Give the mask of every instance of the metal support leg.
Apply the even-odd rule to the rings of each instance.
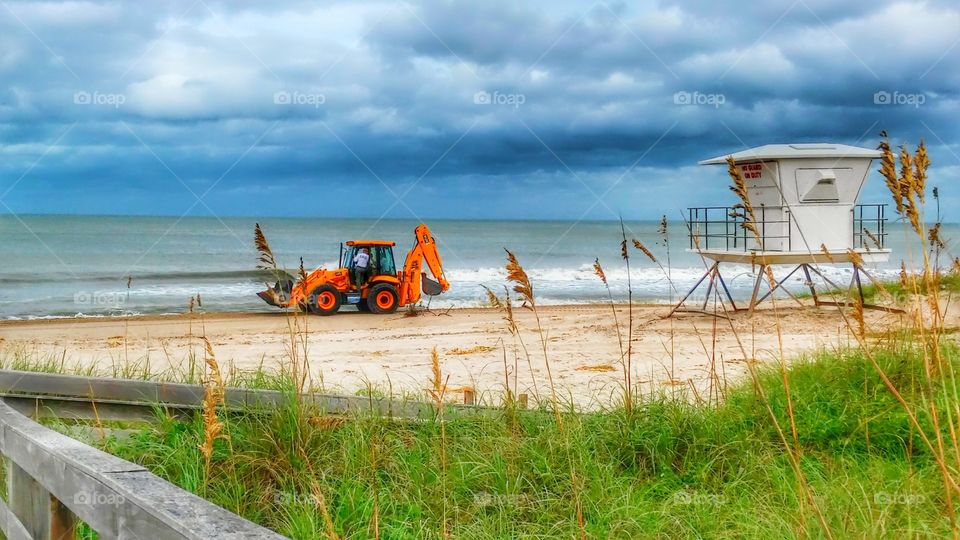
[[[789,296],[802,305],[802,303],[791,293],[787,289],[782,287],[785,282],[797,272],[801,268],[798,266],[792,270],[789,274],[778,282],[774,284],[772,288],[757,301],[758,304],[763,302],[767,298],[775,292],[778,288],[782,288]]]
[[[752,314],[755,308],[757,303],[757,299],[759,292],[760,284],[764,276],[765,265],[760,265],[758,271],[757,278],[754,285],[750,302],[748,310]]]
[[[815,306],[820,306],[819,301],[815,287],[813,283],[809,268],[809,267],[805,262],[801,265],[805,275],[806,281],[812,296]]]
[[[843,289],[834,282],[828,278],[821,272],[815,267],[809,265],[809,268],[828,284],[831,287],[836,290],[841,290]]]
[[[861,305],[865,305],[865,299],[864,295],[861,281],[859,273],[860,271],[859,267],[855,262],[853,265],[853,278],[856,284],[857,289],[860,300]]]
[[[734,300],[725,282],[722,277],[722,275],[719,271],[719,268],[717,268],[717,278],[731,304],[733,311],[738,311],[739,309],[736,305]]]
[[[887,312],[890,313],[901,314],[905,313],[905,310],[899,308],[883,306],[879,306],[870,304],[864,304],[864,309],[869,309]],[[863,267],[859,268],[859,272],[864,274],[871,282],[875,284],[877,283],[876,279],[871,276]],[[862,287],[861,289],[861,295],[862,293]]]
[[[699,287],[708,276],[715,270],[719,263],[715,262],[686,294],[674,307],[671,311],[667,316],[668,317],[672,316]]]
[[[716,266],[714,266],[714,269],[710,276],[710,279],[708,283],[708,288],[704,298],[703,304],[701,308],[705,312],[710,298],[710,297],[715,285],[716,278],[718,271]]]

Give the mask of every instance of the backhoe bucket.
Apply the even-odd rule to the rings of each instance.
[[[430,296],[435,296],[441,294],[443,291],[442,287],[439,282],[433,280],[427,277],[426,273],[422,273],[422,292]]]

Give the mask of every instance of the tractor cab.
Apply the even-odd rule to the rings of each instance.
[[[340,268],[347,268],[351,289],[359,290],[363,284],[355,283],[355,265],[354,260],[356,256],[362,249],[366,248],[370,254],[369,270],[367,276],[367,283],[380,276],[388,276],[396,278],[398,274],[393,253],[394,242],[371,240],[350,240],[341,249]]]

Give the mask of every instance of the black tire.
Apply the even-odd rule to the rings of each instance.
[[[342,298],[340,292],[334,287],[330,285],[321,285],[313,290],[310,295],[307,306],[310,312],[319,315],[331,315],[337,312],[341,306]]]
[[[380,283],[372,286],[369,291],[366,301],[367,307],[370,312],[377,314],[385,314],[394,313],[399,306],[399,295],[396,289],[393,285],[386,283]]]
[[[368,306],[366,300],[362,299],[356,304],[359,311],[362,312],[368,312],[370,311]]]

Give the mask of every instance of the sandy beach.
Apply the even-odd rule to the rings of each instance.
[[[464,387],[475,389],[480,399],[497,399],[505,385],[505,372],[520,393],[545,396],[549,385],[535,318],[530,310],[515,309],[521,333],[513,337],[499,312],[491,308],[422,312],[418,317],[343,312],[332,317],[302,316],[295,320],[306,327],[308,355],[313,382],[329,391],[354,393],[371,385],[381,391],[419,395],[429,382],[431,349],[437,347],[453,398]],[[157,374],[172,369],[184,370],[192,352],[202,356],[201,336],[208,337],[224,370],[280,369],[289,363],[292,317],[281,312],[248,314],[197,314],[176,316],[8,321],[0,322],[0,353],[8,360],[18,353],[39,359],[55,357],[72,366],[95,366],[100,373],[116,372],[121,365],[135,365]],[[665,320],[665,306],[634,306],[633,377],[645,392],[659,387],[694,386],[703,394],[717,385],[741,380],[747,372],[747,362],[778,362],[781,348],[788,361],[807,351],[846,345],[853,340],[838,310],[796,306],[782,307],[778,318],[770,308],[750,314],[737,312],[728,319],[698,314],[681,314]],[[618,393],[622,378],[620,347],[610,305],[542,306],[540,316],[556,386],[566,398],[588,407],[607,402]],[[873,330],[898,321],[899,316],[870,311],[868,321]],[[617,306],[622,336],[626,340],[628,312],[626,306]]]

